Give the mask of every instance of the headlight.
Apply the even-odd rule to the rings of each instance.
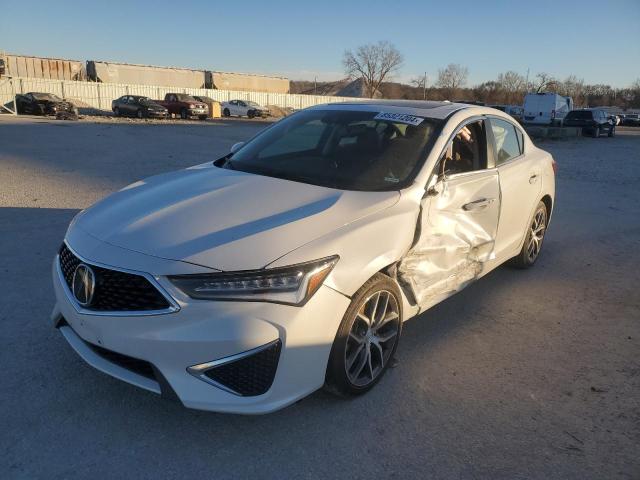
[[[189,106],[190,109],[194,109],[198,108],[197,105],[192,105],[194,104],[190,105]]]
[[[228,300],[273,302],[294,305],[303,305],[316,293],[339,259],[338,255],[291,266],[248,271],[228,272],[209,274],[177,275],[168,277],[171,282],[184,293],[194,299],[211,300]]]

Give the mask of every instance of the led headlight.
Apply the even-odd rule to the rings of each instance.
[[[207,274],[177,275],[168,277],[171,282],[184,293],[194,299],[214,300],[262,301],[298,305],[304,305],[317,291],[338,261],[338,255],[318,260],[290,266],[256,270]]]

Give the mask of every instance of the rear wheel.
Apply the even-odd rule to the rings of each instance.
[[[596,126],[593,131],[593,136],[594,138],[598,138],[600,135],[600,127],[598,126]]]
[[[358,395],[370,390],[380,379],[387,369],[395,353],[402,328],[402,308],[401,295],[397,285],[392,279],[378,272],[357,291],[342,320],[332,347],[326,374],[326,389],[341,395]]]
[[[114,111],[114,115],[117,117],[120,116],[120,112],[119,107],[115,107],[113,111]]]
[[[511,264],[518,268],[527,268],[533,266],[539,256],[542,246],[547,227],[548,219],[548,214],[546,206],[541,200],[537,207],[530,225],[527,232],[523,246],[519,254],[511,260]]]

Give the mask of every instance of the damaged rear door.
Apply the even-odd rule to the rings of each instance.
[[[421,209],[413,245],[399,265],[399,278],[404,285],[409,288],[417,304],[424,310],[450,295],[462,289],[482,273],[485,262],[493,258],[501,201],[499,177],[495,165],[493,153],[487,142],[485,119],[474,119],[458,127],[436,166],[429,185],[421,204]]]

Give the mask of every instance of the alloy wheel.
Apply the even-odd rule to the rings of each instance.
[[[533,263],[539,255],[546,230],[546,212],[542,207],[536,211],[530,230],[529,241],[527,245],[527,257],[530,263]]]
[[[400,319],[398,301],[394,294],[386,290],[380,290],[367,297],[357,311],[350,330],[345,349],[345,371],[350,382],[357,387],[364,387],[376,380],[390,360],[399,335]]]

